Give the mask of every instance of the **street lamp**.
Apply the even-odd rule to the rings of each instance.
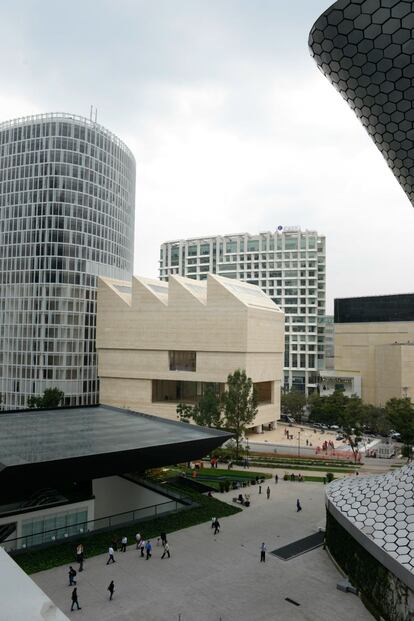
[[[300,430],[298,433],[298,457],[300,457]]]

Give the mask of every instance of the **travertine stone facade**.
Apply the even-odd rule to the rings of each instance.
[[[337,373],[345,371],[361,374],[362,399],[367,403],[371,403],[375,405],[383,405],[391,398],[409,397],[414,400],[414,321],[402,322],[387,322],[349,323],[335,323],[335,369]]]
[[[176,407],[179,402],[194,403],[210,383],[219,393],[224,389],[227,376],[238,368],[244,369],[256,385],[259,396],[259,411],[254,424],[259,429],[262,424],[273,425],[280,415],[280,387],[283,374],[284,328],[284,314],[276,304],[256,286],[209,274],[207,281],[202,282],[171,275],[169,283],[142,278],[133,278],[131,282],[100,278],[98,291],[97,344],[101,402],[176,420]]]

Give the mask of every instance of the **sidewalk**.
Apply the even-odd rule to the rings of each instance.
[[[257,487],[250,487],[252,506],[235,515],[221,520],[221,532],[215,538],[209,522],[174,533],[169,538],[172,559],[161,560],[162,548],[154,545],[153,558],[146,562],[132,546],[124,553],[117,552],[115,565],[106,566],[107,554],[86,560],[84,573],[78,574],[78,592],[82,611],[70,613],[70,589],[67,585],[67,567],[62,567],[33,575],[34,580],[68,616],[93,621],[178,621],[180,613],[182,621],[258,621],[280,620],[297,621],[366,621],[373,619],[356,596],[338,591],[335,584],[341,577],[326,553],[320,548],[290,561],[282,561],[268,552],[312,533],[325,525],[324,488],[323,484],[279,482],[269,481],[272,496],[266,500],[266,481],[259,496]],[[268,551],[266,563],[259,563],[261,541],[266,543]],[[114,601],[108,602],[107,586],[112,578],[115,582]],[[226,494],[218,494],[218,498],[231,502],[235,492],[231,491]],[[303,511],[296,514],[296,498],[301,500]],[[287,603],[286,597],[296,600],[300,606]]]

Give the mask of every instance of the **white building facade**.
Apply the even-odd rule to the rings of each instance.
[[[325,237],[311,230],[302,231],[299,227],[278,227],[277,231],[252,235],[248,233],[170,241],[160,245],[160,280],[167,280],[171,274],[204,280],[209,272],[244,281],[259,286],[285,312],[285,344],[284,389],[292,388],[311,393],[317,388],[318,370],[324,369],[324,327],[318,323],[325,314],[325,266],[326,262]]]
[[[51,113],[16,119],[0,124],[0,391],[3,409],[18,409],[26,407],[29,396],[42,394],[46,388],[56,387],[65,392],[65,405],[85,405],[98,402],[98,386],[95,344],[96,288],[98,276],[129,278],[132,272],[135,190],[135,160],[129,149],[115,135],[91,120],[64,113]]]

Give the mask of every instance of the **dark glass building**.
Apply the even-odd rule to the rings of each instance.
[[[371,296],[350,298],[334,299],[334,324],[351,323],[402,322],[414,321],[414,294],[398,294],[394,295]]]
[[[97,277],[101,275],[126,280],[132,275],[135,189],[135,162],[132,153],[116,136],[101,126],[87,119],[64,113],[51,113],[13,120],[0,124],[0,388],[3,409],[24,408],[30,395],[41,395],[46,387],[57,387],[64,392],[66,405],[83,405],[97,403],[98,387],[95,342],[96,295]]]
[[[310,31],[309,42],[310,51],[320,69],[351,107],[379,149],[410,200],[414,205],[414,38],[414,2],[399,0],[338,0],[319,17]]]

